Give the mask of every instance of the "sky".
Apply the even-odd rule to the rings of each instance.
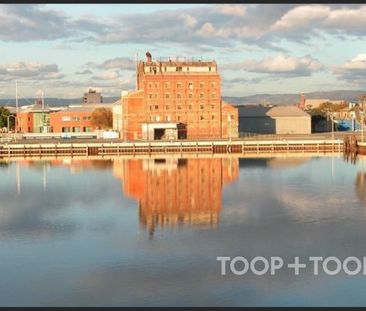
[[[18,81],[18,97],[38,97],[43,90],[46,97],[72,98],[79,97],[90,87],[99,89],[105,97],[120,95],[122,90],[133,90],[135,86],[135,74],[136,58],[145,60],[145,53],[149,51],[155,59],[177,58],[216,60],[222,80],[222,96],[244,96],[266,93],[270,94],[341,90],[365,90],[366,78],[366,5],[358,4],[135,4],[0,4],[0,98],[15,98],[15,81]]]

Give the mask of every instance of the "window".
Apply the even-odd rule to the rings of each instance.
[[[177,121],[180,121],[181,120],[181,116],[179,114],[177,117]]]
[[[201,111],[202,110],[204,109],[204,105],[202,103],[200,106]]]
[[[167,67],[165,65],[164,70],[165,71],[167,71]]]
[[[216,86],[216,82],[211,82],[211,88],[215,88]]]
[[[200,88],[204,88],[204,82],[200,82],[199,85]]]
[[[151,90],[152,87],[152,85],[151,81],[148,85],[148,86]]]
[[[165,109],[168,110],[170,110],[170,105],[166,105]]]
[[[211,71],[211,67],[209,67],[209,71]]]
[[[177,88],[181,88],[182,87],[182,83],[180,82],[177,83]]]
[[[180,106],[179,104],[177,107],[178,110],[181,110],[182,108],[181,104]]]
[[[178,67],[176,67],[176,71],[178,72],[182,71],[182,67],[180,66]]]
[[[215,109],[215,104],[211,104],[211,109]]]
[[[150,111],[154,108],[152,107],[154,106],[150,105],[149,106]]]
[[[215,115],[212,115],[212,120],[215,120]]]
[[[156,104],[154,108],[156,109],[154,110],[156,110],[160,109],[159,108],[158,104],[157,106]]]
[[[76,133],[80,132],[80,127],[73,127],[73,132],[78,132]]]
[[[190,98],[188,99],[192,99],[193,97],[193,93],[189,93],[188,97]]]
[[[165,96],[166,99],[169,99],[170,97],[170,93],[166,93]]]
[[[62,119],[61,120],[65,122],[70,121],[71,121],[71,117],[69,116],[62,116]]]
[[[181,93],[177,93],[177,98],[180,99],[182,98],[182,94]]]
[[[167,115],[165,118],[165,120],[169,122],[171,119],[170,115]]]
[[[160,116],[156,116],[155,119],[156,121],[160,121]]]
[[[153,99],[153,93],[149,93],[149,99]]]
[[[62,132],[70,132],[70,127],[62,127]]]
[[[204,120],[204,116],[202,114],[200,117],[200,120]]]
[[[199,98],[202,99],[204,98],[204,93],[200,93]]]
[[[157,83],[155,83],[155,88],[158,88],[159,84]]]
[[[212,93],[211,95],[211,99],[216,99],[216,93]]]
[[[165,82],[165,88],[170,88],[170,82]]]
[[[188,84],[189,90],[193,90],[193,82],[189,82]]]
[[[190,111],[191,110],[193,109],[193,105],[190,104],[189,107]]]

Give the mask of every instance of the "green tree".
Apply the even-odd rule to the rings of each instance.
[[[91,122],[93,126],[98,128],[101,129],[109,129],[113,127],[113,115],[111,110],[103,107],[95,109],[92,113],[91,118]]]
[[[7,127],[8,118],[6,117],[10,116],[10,111],[4,107],[0,107],[0,128]],[[14,118],[9,118],[9,126],[10,128],[14,128]]]

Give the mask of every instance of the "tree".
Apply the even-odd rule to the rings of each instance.
[[[0,128],[1,128],[7,127],[8,123],[7,125],[8,120],[8,116],[10,116],[10,111],[4,107],[0,107]],[[14,118],[9,118],[9,127],[12,128],[14,127]]]
[[[98,128],[99,129],[108,129],[112,128],[113,124],[113,115],[111,110],[106,108],[101,107],[96,109],[92,112],[91,118],[91,122],[93,126]]]

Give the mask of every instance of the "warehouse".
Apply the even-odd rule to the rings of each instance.
[[[311,134],[311,116],[296,106],[276,106],[272,107],[258,106],[239,106],[239,131],[242,135],[246,133],[273,134]]]

